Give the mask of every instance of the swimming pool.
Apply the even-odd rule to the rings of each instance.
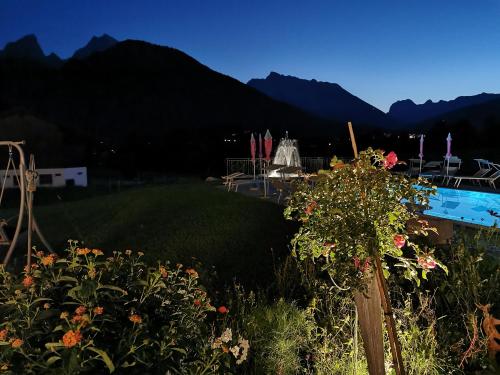
[[[437,194],[430,197],[430,209],[424,211],[424,214],[445,219],[472,224],[486,226],[500,225],[500,194],[475,191],[461,190],[445,188],[437,188]]]

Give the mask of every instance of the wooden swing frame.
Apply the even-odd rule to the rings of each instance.
[[[17,245],[24,218],[25,211],[27,211],[28,221],[27,256],[27,266],[29,271],[31,265],[32,243],[32,235],[34,231],[37,234],[40,240],[48,250],[52,252],[51,247],[41,232],[38,226],[33,213],[33,203],[34,193],[36,189],[36,182],[37,174],[35,168],[33,155],[31,156],[29,169],[26,168],[26,162],[23,148],[22,147],[26,143],[23,141],[0,141],[0,147],[9,147],[9,163],[5,172],[1,188],[0,203],[2,199],[9,167],[12,162],[15,173],[18,180],[20,195],[20,201],[17,221],[15,231],[6,254],[3,261],[3,267],[7,266]],[[18,168],[19,174],[17,174],[13,156],[13,148],[17,151],[19,158],[19,164]]]

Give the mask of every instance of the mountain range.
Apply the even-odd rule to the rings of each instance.
[[[419,105],[407,100],[394,103],[386,114],[347,91],[338,84],[297,78],[272,72],[264,79],[251,79],[247,85],[211,69],[179,50],[136,40],[118,41],[105,34],[94,38],[65,61],[53,54],[45,55],[34,35],[29,35],[5,46],[0,56],[0,137],[14,137],[13,129],[17,129],[19,138],[38,139],[32,134],[36,126],[50,129],[50,142],[59,143],[53,149],[64,154],[63,163],[84,163],[89,166],[112,168],[129,171],[150,168],[154,170],[174,169],[180,171],[196,168],[207,171],[216,169],[224,156],[245,156],[250,132],[264,132],[268,127],[277,139],[288,130],[292,136],[301,139],[301,151],[311,155],[329,155],[333,144],[338,155],[349,152],[350,144],[345,135],[345,121],[353,121],[356,127],[360,148],[370,146],[386,148],[395,145],[403,152],[414,148],[398,134],[423,131],[439,140],[443,131],[462,132],[463,147],[486,147],[498,153],[494,140],[500,128],[500,96],[495,94],[483,94],[435,103],[429,102]]]
[[[376,126],[385,128],[392,127],[395,125],[393,120],[380,110],[350,93],[339,85],[335,83],[321,82],[314,79],[310,80],[301,79],[296,77],[282,75],[272,71],[265,79],[251,79],[247,84],[273,98],[295,106],[320,117],[327,119],[343,122],[352,121],[358,125],[365,126]]]
[[[391,105],[388,115],[396,120],[406,124],[416,124],[442,115],[451,112],[467,107],[484,103],[497,99],[500,99],[500,94],[494,94],[483,93],[473,96],[460,96],[453,100],[447,101],[442,100],[435,102],[429,100],[422,104],[418,105],[409,99],[398,101]]]
[[[16,41],[7,43],[2,51],[0,49],[0,59],[9,59],[37,61],[51,67],[61,67],[64,61],[56,53],[50,53],[49,55],[45,55],[35,35],[29,34]],[[89,42],[83,47],[75,51],[72,58],[80,59],[85,58],[97,52],[103,51],[115,45],[119,41],[106,34],[104,34],[98,37],[94,35]]]
[[[198,169],[205,170],[213,165],[220,166],[224,155],[246,156],[250,131],[264,132],[268,127],[278,139],[287,130],[296,137],[310,135],[320,137],[338,128],[334,122],[318,118],[290,105],[272,99],[251,87],[223,74],[214,71],[177,49],[155,45],[141,41],[127,40],[115,44],[111,47],[83,58],[71,58],[58,67],[52,66],[40,59],[30,59],[28,54],[16,59],[11,56],[0,60],[0,138],[4,121],[21,118],[36,117],[47,123],[57,125],[66,153],[64,161],[78,157],[85,165],[130,170],[149,168],[156,170],[173,169],[178,171]],[[223,141],[231,137],[232,144]],[[20,138],[31,138],[19,133]]]

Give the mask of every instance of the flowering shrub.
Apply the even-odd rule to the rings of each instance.
[[[425,180],[411,180],[402,175],[392,174],[389,170],[398,162],[396,154],[392,152],[385,156],[383,151],[368,149],[360,154],[351,164],[345,164],[335,158],[331,162],[331,170],[321,172],[317,181],[313,185],[306,181],[298,185],[285,212],[287,219],[296,219],[302,223],[292,242],[293,252],[301,261],[311,261],[334,283],[344,288],[360,287],[373,264],[375,256],[379,256],[383,262],[384,273],[388,274],[387,257],[394,259],[397,267],[405,268],[405,277],[420,282],[420,277],[426,278],[427,272],[437,266],[444,268],[433,256],[431,251],[413,242],[411,235],[426,235],[432,230],[426,221],[419,218],[417,209],[428,204],[430,194],[434,191]],[[411,234],[407,230],[409,222],[414,222]]]
[[[36,261],[19,278],[0,268],[0,369],[14,373],[100,373],[104,371],[128,373],[164,373],[169,372],[194,374],[211,373],[224,373],[246,360],[249,348],[248,341],[237,335],[229,337],[227,332],[216,341],[213,331],[224,328],[228,309],[220,306],[218,313],[198,281],[198,273],[192,268],[185,269],[180,264],[173,268],[166,264],[149,267],[141,261],[142,253],[133,254],[129,249],[124,254],[117,252],[105,260],[103,252],[97,249],[78,248],[76,242],[71,241],[66,257],[57,258],[54,254],[45,254],[39,251],[34,256]]]

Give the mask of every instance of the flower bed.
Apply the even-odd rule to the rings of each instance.
[[[116,371],[130,373],[146,372],[163,373],[170,371],[185,373],[211,373],[237,366],[246,360],[249,342],[224,328],[228,309],[224,306],[213,307],[207,294],[198,283],[198,273],[192,268],[185,269],[180,263],[174,267],[160,263],[155,267],[149,267],[141,261],[142,253],[133,254],[129,249],[123,254],[116,251],[112,257],[105,258],[102,250],[77,247],[77,242],[71,241],[66,256],[59,258],[54,254],[35,253],[33,265],[18,277],[3,270],[0,271],[0,369],[14,373],[66,373]]]

